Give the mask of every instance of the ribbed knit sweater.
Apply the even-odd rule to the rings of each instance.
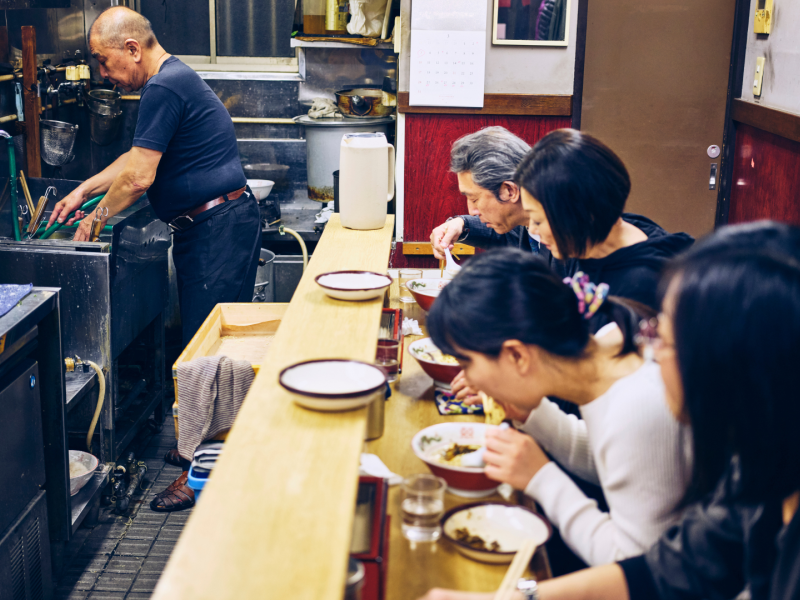
[[[549,462],[533,477],[524,492],[537,501],[569,547],[590,566],[606,564],[640,554],[649,548],[669,526],[677,522],[680,514],[675,510],[684,493],[691,470],[687,447],[689,430],[674,419],[666,405],[664,389],[658,364],[650,362],[612,385],[606,393],[580,408],[583,421],[565,413],[546,398],[522,426],[565,469],[581,478],[601,485],[610,509],[608,514],[599,510],[596,502],[585,495],[556,462]]]

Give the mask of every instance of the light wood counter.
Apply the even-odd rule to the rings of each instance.
[[[357,269],[385,272],[388,264],[393,224],[391,215],[381,231],[353,231],[342,228],[337,215],[332,215],[243,406],[225,444],[225,450],[185,528],[154,593],[155,600],[193,599],[242,600],[260,598],[326,600],[342,599],[357,489],[359,456],[365,431],[366,409],[342,413],[321,413],[298,408],[278,382],[278,371],[291,364],[306,359],[345,357],[371,362],[375,359],[382,301],[346,302],[329,299],[314,282],[314,276],[327,271]]]
[[[404,538],[401,531],[402,516],[400,486],[391,486],[386,509],[391,516],[390,544],[388,561],[387,600],[415,600],[433,587],[474,591],[493,591],[498,589],[509,565],[489,565],[471,560],[458,553],[444,538],[433,544],[413,544]],[[392,386],[393,395],[386,404],[384,436],[366,444],[366,451],[378,455],[391,471],[403,476],[429,472],[428,467],[416,457],[411,447],[411,439],[421,429],[439,422],[483,422],[484,416],[460,415],[440,416],[435,404],[432,379],[424,373],[416,360],[408,352],[409,344],[426,336],[406,336],[403,372]],[[391,307],[403,307],[406,317],[417,319],[424,330],[425,314],[416,304],[399,304],[398,299],[398,286],[395,280],[390,291]],[[540,580],[551,577],[545,550],[540,547],[532,562],[532,576]],[[445,494],[445,509],[481,500],[504,501],[498,494],[480,499],[467,499],[449,493]]]

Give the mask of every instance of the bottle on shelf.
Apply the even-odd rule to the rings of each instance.
[[[326,0],[304,0],[303,5],[303,33],[306,35],[325,35],[326,31],[325,23],[326,21]]]
[[[347,0],[327,0],[326,16],[325,23],[325,34],[347,34],[347,28],[348,4]]]

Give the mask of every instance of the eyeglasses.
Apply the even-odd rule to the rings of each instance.
[[[659,321],[665,317],[662,312],[656,317],[639,321],[639,331],[634,337],[634,341],[642,350],[643,358],[648,361],[657,361],[657,356],[662,354],[665,349],[674,348],[674,344],[666,343],[659,335],[658,331]]]

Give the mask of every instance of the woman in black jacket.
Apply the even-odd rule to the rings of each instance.
[[[800,406],[795,375],[800,352],[800,230],[783,225],[765,223],[725,229],[705,240],[674,264],[662,282],[666,290],[655,336],[652,327],[642,329],[661,365],[669,406],[676,418],[692,424],[694,463],[684,516],[645,555],[544,582],[521,598],[584,600],[619,599],[730,599],[747,589],[752,600],[785,600],[800,595],[800,517],[797,512],[800,495]],[[479,600],[492,596],[432,590],[425,600]]]

